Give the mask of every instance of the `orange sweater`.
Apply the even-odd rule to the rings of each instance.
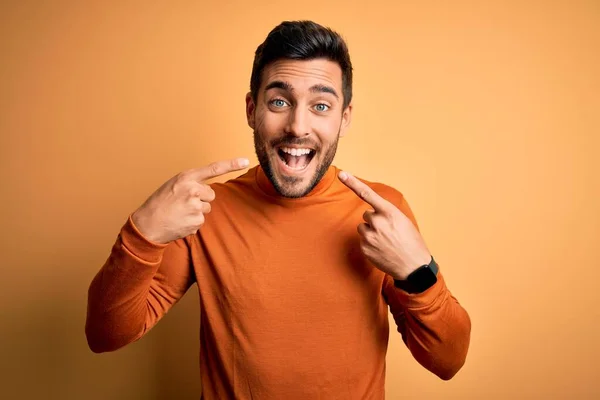
[[[150,242],[138,232],[130,217],[123,227],[108,259],[90,285],[86,331],[90,348],[96,352],[112,351],[141,338],[184,294],[194,282],[198,284],[201,310],[201,380],[204,399],[384,399],[385,362],[388,340],[388,305],[406,345],[418,362],[442,379],[450,379],[464,364],[470,340],[470,318],[450,292],[440,271],[435,285],[422,294],[408,294],[394,287],[392,278],[369,264],[360,251],[357,229],[367,205],[336,178],[339,171],[333,165],[309,196],[296,199],[284,198],[278,195],[261,168],[257,166],[236,179],[211,185],[216,193],[211,212],[198,233],[165,245]],[[386,185],[363,181],[405,213],[417,225],[408,205],[400,193]]]

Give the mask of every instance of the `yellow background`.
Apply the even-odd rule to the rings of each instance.
[[[335,164],[361,177],[389,184],[406,194],[428,244],[443,269],[450,288],[473,318],[472,343],[466,364],[454,379],[445,383],[416,364],[394,331],[388,352],[387,395],[389,399],[587,399],[600,397],[598,246],[600,239],[599,174],[600,94],[600,3],[596,1],[331,1],[165,2],[10,1],[0,5],[1,261],[1,397],[5,399],[198,399],[200,391],[198,372],[198,309],[196,287],[142,340],[115,353],[95,355],[86,348],[84,327],[87,286],[106,258],[124,220],[158,186],[180,170],[243,155],[255,162],[251,131],[246,125],[244,107],[254,50],[273,26],[286,19],[311,19],[340,31],[347,39],[355,69],[355,113],[349,134],[341,140]]]

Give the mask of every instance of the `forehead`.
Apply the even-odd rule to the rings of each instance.
[[[263,71],[263,77],[261,87],[264,89],[270,82],[277,81],[281,81],[289,83],[295,90],[301,91],[309,88],[316,84],[324,84],[332,87],[341,92],[342,86],[342,72],[340,66],[335,62],[325,59],[301,60],[296,60],[282,59],[267,65]]]

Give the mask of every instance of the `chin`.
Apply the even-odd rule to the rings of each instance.
[[[294,168],[288,165],[278,156],[272,159],[272,164],[273,177],[272,182],[279,193],[285,197],[295,198],[302,197],[309,193],[314,186],[314,182],[317,174],[315,166],[316,162],[314,158],[307,164],[300,168]]]
[[[288,164],[285,159],[280,150],[275,150],[271,157],[269,157],[269,165],[268,170],[264,168],[272,183],[281,196],[292,198],[297,198],[302,197],[309,193],[316,185],[320,179],[318,176],[318,158],[315,151],[312,155],[304,156],[306,160],[299,160],[305,162],[297,162],[298,160],[293,161]]]
[[[281,141],[273,147],[269,146],[255,133],[254,138],[256,152],[260,165],[278,193],[283,197],[294,198],[302,197],[310,193],[326,173],[334,157],[337,147],[337,140],[330,146],[324,147],[305,141],[301,144],[297,141]]]

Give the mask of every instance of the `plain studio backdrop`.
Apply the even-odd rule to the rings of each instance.
[[[198,399],[201,389],[199,381],[199,306],[196,286],[145,338],[117,352],[97,355],[87,348],[84,329],[88,285],[107,257],[123,222],[159,185],[179,171],[242,155],[257,163],[244,109],[254,51],[272,28],[283,20],[310,19],[338,30],[347,40],[355,70],[354,118],[348,135],[341,139],[335,164],[361,177],[391,185],[405,194],[417,217],[427,243],[443,269],[450,289],[470,314],[473,323],[471,347],[465,366],[451,381],[443,382],[414,362],[393,324],[387,360],[387,399],[591,399],[600,396],[599,260],[596,250],[600,241],[599,173],[600,95],[600,3],[596,1],[304,1],[300,2],[102,1],[12,1],[0,5],[1,261],[1,348],[0,395],[3,399]]]

